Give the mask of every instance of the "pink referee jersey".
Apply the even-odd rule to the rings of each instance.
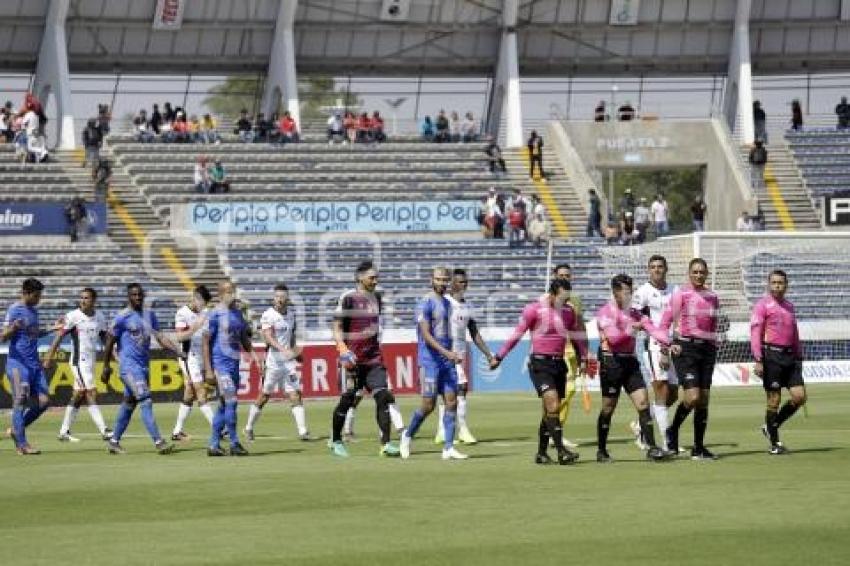
[[[568,303],[560,308],[554,308],[551,304],[548,294],[524,308],[519,322],[512,334],[503,345],[498,354],[498,359],[503,359],[516,345],[525,333],[530,330],[531,334],[531,354],[562,357],[568,339],[572,342],[581,359],[585,359],[587,352],[586,338],[580,330],[578,318],[572,307]]]
[[[643,315],[636,309],[632,308],[622,309],[613,301],[609,301],[598,310],[596,319],[600,334],[600,338],[607,347],[603,345],[603,350],[618,354],[635,354],[636,336],[638,331],[633,327],[634,323],[640,323],[641,327],[661,343],[667,345],[669,341],[668,335],[657,328],[647,316]]]
[[[751,348],[754,358],[758,361],[762,361],[764,344],[792,348],[796,358],[802,358],[802,351],[795,312],[793,304],[787,300],[777,301],[770,295],[766,295],[757,302],[753,310],[751,320]]]
[[[716,294],[709,289],[705,288],[698,290],[688,283],[674,293],[667,308],[663,314],[659,326],[662,331],[668,332],[674,320],[678,322],[678,336],[700,339],[716,343],[718,339],[716,331],[719,312],[719,300]]]

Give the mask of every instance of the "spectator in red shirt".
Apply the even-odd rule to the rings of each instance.
[[[513,247],[521,245],[526,238],[526,219],[525,206],[521,204],[517,206],[514,206],[508,216],[509,230],[509,247]]]
[[[382,142],[386,141],[386,136],[384,132],[384,120],[380,115],[378,111],[374,111],[371,120],[371,134],[372,140],[378,142]]]
[[[292,117],[289,111],[286,111],[279,122],[280,141],[282,144],[299,142],[299,135],[297,125],[295,121]]]
[[[371,121],[367,113],[363,112],[359,117],[357,123],[357,142],[367,142],[371,141],[371,137],[370,133],[371,127]]]
[[[343,126],[345,130],[346,136],[349,142],[353,144],[356,140],[357,132],[357,121],[352,112],[346,112],[343,121]]]
[[[176,118],[172,125],[172,129],[163,135],[163,140],[168,143],[171,142],[184,143],[190,141],[189,125],[186,120],[185,115],[181,113]]]

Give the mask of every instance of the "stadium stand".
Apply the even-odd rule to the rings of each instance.
[[[798,131],[788,131],[785,135],[799,166],[805,180],[805,184],[814,199],[837,192],[850,190],[850,130],[841,130],[834,127],[820,127]]]

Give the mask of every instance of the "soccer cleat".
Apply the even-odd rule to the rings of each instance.
[[[607,464],[613,463],[614,461],[613,459],[607,451],[608,450],[598,450],[597,452],[596,459],[598,463]]]
[[[179,432],[171,435],[171,440],[175,442],[180,442],[189,441],[191,437],[189,435],[182,431]]]
[[[225,451],[220,447],[216,447],[210,446],[207,450],[207,455],[210,457],[222,457],[226,455]]]
[[[159,455],[164,455],[171,454],[175,449],[175,445],[167,442],[163,438],[155,443],[155,447]]]
[[[348,458],[349,456],[347,449],[342,441],[337,441],[332,443],[331,448],[331,453],[335,456],[344,458]]]
[[[477,439],[473,436],[467,427],[462,427],[459,432],[457,437],[458,441],[464,444],[469,445],[473,445],[477,443]]]
[[[399,447],[395,444],[391,442],[388,442],[382,446],[379,452],[379,456],[396,457],[400,455],[400,451]]]
[[[27,444],[15,448],[18,455],[37,455],[41,454],[40,450],[39,450]]]
[[[246,429],[248,428],[244,429],[244,433],[246,437],[249,442],[254,442],[255,440],[255,435],[253,429]]]
[[[469,458],[469,456],[458,451],[453,447],[442,450],[442,460],[464,460]]]
[[[789,454],[789,450],[779,441],[771,446],[769,450],[769,454],[774,455],[784,455]]]
[[[669,450],[675,453],[681,453],[684,451],[679,449],[678,434],[678,430],[672,427],[668,427],[665,433],[667,442],[667,446]]]
[[[673,453],[667,450],[657,447],[650,447],[647,451],[646,455],[647,459],[657,462],[664,461],[670,459],[673,455]]]
[[[249,453],[240,443],[236,442],[231,445],[229,452],[229,456],[248,456]]]
[[[65,433],[60,433],[56,439],[61,442],[80,443],[80,439],[71,435],[69,431]]]
[[[125,454],[125,450],[121,446],[119,442],[111,438],[107,442],[107,449],[110,454]]]
[[[312,441],[312,437],[308,431],[307,431],[302,434],[299,434],[299,440],[303,442],[308,442]]]
[[[551,457],[547,454],[543,453],[539,453],[535,455],[534,462],[536,463],[534,464],[545,465],[553,464],[554,462]]]
[[[579,460],[579,454],[575,452],[571,451],[567,449],[564,449],[558,452],[558,463],[561,465],[569,465],[573,464]]]
[[[444,432],[441,428],[437,433],[434,438],[434,444],[437,445],[441,445],[445,443],[445,439]]]
[[[695,448],[691,452],[691,459],[696,461],[711,460],[716,460],[719,458],[705,447],[699,448]]]
[[[110,428],[106,427],[101,434],[101,436],[102,440],[107,441],[111,439],[113,431]]]
[[[399,447],[400,457],[403,459],[408,459],[410,456],[411,441],[412,441],[411,437],[407,435],[406,431],[401,433]]]
[[[645,441],[639,424],[637,421],[632,421],[628,424],[630,429],[635,438],[634,443],[640,450],[645,451],[649,449],[649,447]]]

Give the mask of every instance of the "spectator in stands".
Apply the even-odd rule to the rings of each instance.
[[[458,113],[455,111],[451,111],[449,118],[449,137],[450,141],[456,143],[461,141],[461,125]]]
[[[756,138],[754,147],[751,150],[749,156],[749,161],[751,165],[751,182],[754,187],[764,187],[764,167],[768,159],[768,154],[761,139]]]
[[[496,194],[494,211],[497,216],[494,231],[494,239],[504,239],[504,229],[506,214],[506,204],[502,194]]]
[[[95,197],[97,202],[101,202],[105,201],[108,194],[108,190],[111,179],[112,171],[110,162],[106,159],[100,159],[97,166],[93,172],[93,181],[95,188]]]
[[[618,108],[618,117],[619,121],[631,121],[635,119],[636,113],[634,108],[629,101],[627,101]]]
[[[535,164],[537,164],[541,180],[546,178],[543,167],[543,138],[538,135],[536,131],[532,130],[529,138],[527,142],[527,147],[529,158],[529,177],[532,181],[534,178],[534,174]]]
[[[161,126],[163,122],[163,117],[159,110],[158,104],[153,104],[152,114],[150,120],[150,127],[153,131],[155,135],[159,135],[161,130]]]
[[[264,113],[260,112],[255,116],[254,131],[254,140],[261,143],[270,141],[270,134],[275,126],[268,120],[267,120]]]
[[[250,120],[247,109],[242,109],[240,112],[240,118],[237,120],[235,132],[243,143],[250,143],[254,141],[254,133],[251,121]]]
[[[65,207],[65,214],[68,224],[69,235],[71,243],[77,241],[80,228],[83,221],[87,216],[84,202],[82,198],[78,197],[74,197]]]
[[[13,141],[15,149],[15,160],[25,163],[28,157],[27,144],[27,135],[22,126],[23,120],[22,116],[19,115],[12,118],[12,129],[14,133]]]
[[[209,194],[212,184],[208,167],[208,160],[206,156],[199,156],[194,167],[194,183],[196,191],[203,194]]]
[[[506,164],[499,146],[493,138],[491,138],[485,150],[488,157],[489,168],[491,173],[496,173],[497,166],[500,168],[502,173],[507,173]]]
[[[133,120],[133,125],[136,135],[135,140],[142,143],[149,143],[153,141],[155,137],[152,131],[151,122],[149,121],[145,110],[141,109],[138,114]]]
[[[601,201],[594,188],[589,189],[589,211],[586,230],[586,237],[602,236],[601,221],[602,216],[601,211]]]
[[[27,136],[26,152],[27,150],[26,160],[31,163],[43,163],[47,161],[49,157],[49,152],[47,148],[46,138],[42,135]]]
[[[371,141],[371,121],[367,113],[363,112],[358,118],[357,123],[357,142],[364,143]]]
[[[27,92],[22,110],[23,113],[33,112],[38,120],[35,130],[36,136],[44,136],[44,128],[47,122],[47,117],[43,109],[41,102],[32,93],[28,93]]]
[[[111,114],[109,106],[106,104],[98,104],[98,113],[96,126],[100,130],[102,139],[105,139],[110,132]]]
[[[736,230],[739,232],[748,232],[753,231],[753,226],[747,211],[743,211],[739,217],[736,222]]]
[[[279,140],[281,144],[290,143],[296,143],[300,141],[299,133],[297,125],[294,119],[289,111],[285,111],[278,124],[280,136]]]
[[[638,242],[642,243],[646,241],[646,237],[650,223],[650,210],[648,206],[647,198],[642,196],[634,210],[634,218],[635,226],[638,231]]]
[[[847,97],[843,96],[835,109],[835,112],[837,116],[838,128],[843,129],[850,128],[850,104],[848,104]]]
[[[200,122],[197,115],[190,115],[188,122],[188,130],[189,140],[193,143],[202,143],[203,141],[201,134],[201,129]]]
[[[631,188],[626,188],[622,197],[619,203],[619,208],[618,212],[621,218],[628,212],[633,214],[636,207],[636,203],[635,198],[632,192]]]
[[[635,223],[633,212],[626,212],[623,217],[620,223],[620,241],[621,245],[633,245],[639,243],[639,237],[640,235]]]
[[[176,110],[172,108],[171,102],[166,102],[164,105],[163,114],[163,118],[165,123],[173,123],[176,119],[177,115]]]
[[[221,159],[216,158],[213,165],[209,170],[210,190],[211,193],[219,192],[224,193],[228,193],[230,190],[230,182],[227,178],[226,172],[222,164]]]
[[[539,196],[535,194],[531,198],[531,213],[532,219],[538,215],[546,216],[546,211],[545,207],[541,201]]]
[[[548,241],[550,232],[550,224],[543,214],[534,214],[528,225],[528,237],[536,247],[541,247],[544,243]]]
[[[594,122],[604,122],[608,120],[608,116],[606,108],[606,104],[604,100],[602,100],[596,105],[594,112]]]
[[[527,211],[529,207],[528,200],[523,196],[520,188],[514,188],[513,194],[509,200],[506,205],[508,211],[512,211],[515,208],[521,207]]]
[[[694,202],[691,206],[691,210],[693,223],[693,228],[695,232],[700,232],[704,231],[704,220],[707,207],[701,194],[697,194],[695,198]]]
[[[438,143],[442,143],[450,141],[449,122],[444,110],[440,110],[435,123],[436,134],[435,135],[434,141]]]
[[[345,130],[342,117],[340,113],[336,111],[327,119],[327,140],[329,145],[333,145],[336,140],[344,144],[345,141]]]
[[[386,141],[386,137],[384,129],[384,121],[378,111],[374,111],[370,121],[371,131],[371,137],[373,141],[380,143]]]
[[[461,137],[461,141],[464,143],[469,143],[477,140],[477,130],[476,123],[471,112],[467,112],[464,117],[460,125]]]
[[[761,231],[765,230],[765,215],[762,207],[760,202],[757,202],[757,210],[755,215],[752,220],[753,230],[756,231]]]
[[[791,106],[792,115],[791,122],[791,129],[797,131],[801,131],[803,126],[803,115],[801,105],[798,99],[793,99]]]
[[[103,141],[103,135],[98,127],[95,119],[89,119],[87,125],[82,134],[84,150],[84,159],[82,165],[84,168],[87,166],[94,168],[100,159],[100,151]]]
[[[12,127],[13,121],[11,113],[5,106],[0,109],[0,135],[3,139],[2,142],[5,143],[11,142],[14,137],[14,133]]]
[[[609,220],[604,230],[603,234],[607,244],[610,245],[615,245],[620,243],[620,231],[618,223],[614,222],[615,221],[609,219]]]
[[[509,209],[508,217],[509,231],[509,247],[513,247],[520,246],[527,237],[526,230],[526,208],[521,201],[519,204]]]
[[[668,204],[662,193],[658,193],[653,203],[650,208],[651,213],[655,227],[655,234],[657,238],[667,235],[669,231],[668,214]]]
[[[343,126],[345,130],[347,139],[349,143],[353,144],[356,140],[357,130],[357,120],[352,112],[346,112],[343,121]]]
[[[757,139],[761,139],[765,145],[768,143],[766,124],[766,114],[762,108],[760,101],[757,100],[753,102],[753,114],[755,137]]]
[[[184,113],[180,112],[177,115],[173,123],[171,132],[166,132],[166,141],[170,141],[178,143],[187,143],[192,141],[189,124]],[[170,134],[170,140],[168,138]]]
[[[200,138],[203,143],[212,144],[212,143],[219,144],[221,143],[221,139],[217,131],[217,122],[207,112],[203,117],[200,123]]]
[[[425,116],[420,126],[420,134],[424,141],[435,141],[435,128],[430,116]]]

